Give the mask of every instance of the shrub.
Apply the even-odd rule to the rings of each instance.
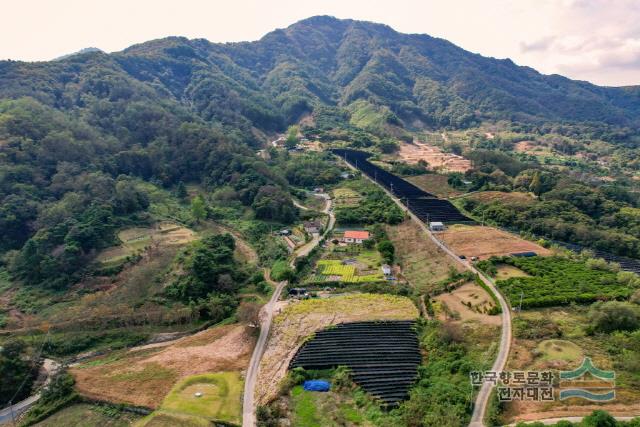
[[[608,302],[598,302],[592,305],[589,311],[590,326],[597,332],[602,332],[609,333],[618,330],[631,331],[640,328],[640,318],[638,308],[627,302],[612,301]]]
[[[285,260],[277,260],[273,265],[271,271],[271,278],[278,281],[291,280],[295,277],[295,273],[290,267]]]

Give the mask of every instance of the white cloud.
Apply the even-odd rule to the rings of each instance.
[[[549,14],[545,29],[549,34],[531,42],[524,41],[516,58],[522,62],[530,64],[545,72],[566,74],[573,78],[588,79],[597,83],[611,85],[640,84],[640,2],[633,0],[571,0],[556,2],[552,0],[543,0],[544,7],[548,8]]]

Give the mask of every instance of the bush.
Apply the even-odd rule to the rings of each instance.
[[[380,253],[387,264],[392,264],[394,260],[395,254],[395,248],[391,241],[387,240],[383,240],[377,245],[377,249]]]
[[[640,314],[638,308],[628,302],[611,301],[609,302],[598,302],[592,305],[589,311],[590,326],[594,331],[608,333],[618,330],[627,331],[637,330],[640,326]]]
[[[41,397],[33,407],[28,412],[20,424],[22,426],[30,426],[48,417],[55,412],[75,401],[78,397],[74,389],[75,382],[72,376],[65,371],[61,371],[53,377],[48,387],[42,392]]]
[[[295,272],[291,268],[285,260],[278,260],[272,265],[271,272],[271,278],[277,281],[292,280],[295,276]]]

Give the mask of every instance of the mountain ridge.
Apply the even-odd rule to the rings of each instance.
[[[121,51],[109,54],[98,52],[82,53],[57,61],[64,70],[51,69],[48,76],[45,70],[51,63],[0,62],[0,71],[6,70],[4,78],[0,75],[0,97],[34,96],[41,100],[60,96],[67,91],[66,82],[60,82],[60,74],[82,80],[82,74],[103,64],[122,80],[132,79],[162,97],[167,97],[200,115],[204,119],[226,122],[240,120],[246,126],[269,130],[278,129],[322,105],[345,107],[358,100],[389,108],[407,125],[430,127],[468,127],[485,120],[507,120],[533,123],[552,122],[586,123],[597,122],[615,126],[640,127],[640,86],[604,87],[554,74],[544,75],[530,67],[516,65],[511,59],[496,59],[469,52],[444,39],[422,34],[402,34],[384,24],[322,16],[314,16],[268,33],[258,40],[248,42],[214,43],[207,40],[172,36],[133,45]],[[29,90],[15,80],[25,74],[35,74],[39,79]],[[38,92],[45,84],[43,80],[56,86],[44,94]],[[216,100],[222,108],[214,107],[207,99]],[[11,71],[20,70],[11,78]]]

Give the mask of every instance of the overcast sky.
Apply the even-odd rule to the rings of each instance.
[[[611,86],[640,84],[640,0],[387,0],[245,0],[222,1],[208,0],[11,0],[3,2],[0,30],[0,58],[32,61],[47,60],[91,46],[110,52],[121,50],[132,44],[170,35],[179,35],[191,38],[205,38],[214,42],[256,40],[273,29],[285,27],[296,21],[310,16],[323,14],[384,23],[403,33],[424,33],[447,39],[465,49],[488,56],[513,59],[517,64],[531,66],[544,73],[558,73],[573,78]]]

